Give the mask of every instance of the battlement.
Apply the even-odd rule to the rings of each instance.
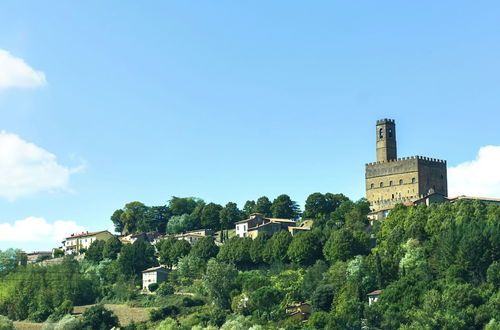
[[[416,155],[418,156],[405,157],[399,158],[392,160],[376,162],[369,163],[365,164],[366,167],[375,166],[375,165],[384,164],[388,164],[409,160],[420,160],[429,162],[433,163],[437,163],[446,164],[446,160],[437,159],[428,157],[420,156]]]
[[[394,124],[395,122],[395,120],[393,119],[388,119],[387,118],[383,119],[377,120],[377,125],[381,125],[386,123],[390,123]]]

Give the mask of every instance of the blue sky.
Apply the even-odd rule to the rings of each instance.
[[[23,165],[30,182],[6,174],[0,186],[0,248],[17,247],[32,251],[57,246],[57,235],[70,229],[100,230],[111,227],[110,214],[128,202],[138,200],[150,205],[163,205],[172,196],[195,196],[222,204],[233,201],[241,206],[246,200],[286,193],[301,204],[313,192],[341,192],[356,200],[364,196],[364,164],[375,160],[374,123],[379,118],[396,118],[399,156],[422,155],[449,160],[450,190],[466,194],[500,197],[500,179],[497,168],[500,164],[500,92],[500,3],[492,1],[353,2],[340,4],[329,1],[307,3],[296,1],[127,2],[119,1],[52,2],[12,1],[0,4],[0,48],[5,56],[0,57],[0,128],[2,135],[0,162],[14,174]],[[28,163],[40,165],[34,175],[21,154],[28,151],[27,141],[39,149]],[[25,71],[9,71],[13,58],[23,62]],[[24,75],[25,80],[13,79],[14,74]],[[24,186],[14,195],[16,185]]]

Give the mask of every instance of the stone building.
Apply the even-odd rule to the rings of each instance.
[[[366,164],[365,171],[366,198],[371,204],[373,210],[392,208],[395,204],[413,202],[422,198],[430,194],[439,194],[445,197],[447,196],[447,172],[446,161],[421,156],[417,156],[398,158],[397,153],[396,132],[395,121],[391,119],[383,119],[376,122],[376,162]]]

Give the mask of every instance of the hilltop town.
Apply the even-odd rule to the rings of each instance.
[[[479,328],[496,329],[500,323],[500,253],[500,199],[465,196],[448,196],[447,161],[422,156],[398,157],[395,120],[382,118],[375,125],[376,161],[365,164],[366,197],[355,202],[340,193],[311,193],[304,203],[304,211],[286,193],[271,200],[265,196],[246,202],[242,209],[230,202],[223,206],[191,197],[174,197],[164,206],[148,206],[135,200],[109,215],[117,234],[104,230],[71,234],[50,251],[26,252],[15,250],[4,251],[0,271],[0,313],[15,321],[30,320],[50,329],[62,329],[65,323],[75,328],[120,327],[127,329],[324,329],[414,329],[437,328],[460,329]]]

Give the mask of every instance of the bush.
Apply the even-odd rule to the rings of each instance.
[[[164,319],[168,317],[177,315],[179,313],[179,309],[177,306],[171,305],[170,306],[162,307],[163,308],[154,309],[150,311],[150,320],[154,322],[154,321],[158,321]]]
[[[96,305],[87,309],[82,315],[82,325],[81,323],[83,329],[99,329],[106,330],[110,329],[114,327],[119,327],[119,323],[118,318],[114,315],[112,311],[105,309],[103,305]]]
[[[13,327],[13,322],[8,318],[6,316],[0,315],[0,330],[15,330],[14,325]]]
[[[76,330],[81,329],[81,326],[79,321],[74,317],[70,315],[66,315],[55,325],[54,330]]]
[[[162,296],[166,296],[174,294],[175,290],[174,287],[164,282],[165,283],[161,283],[157,291],[156,292],[157,294]]]
[[[158,283],[152,283],[148,285],[148,290],[151,292],[153,292],[157,290],[159,286]]]

